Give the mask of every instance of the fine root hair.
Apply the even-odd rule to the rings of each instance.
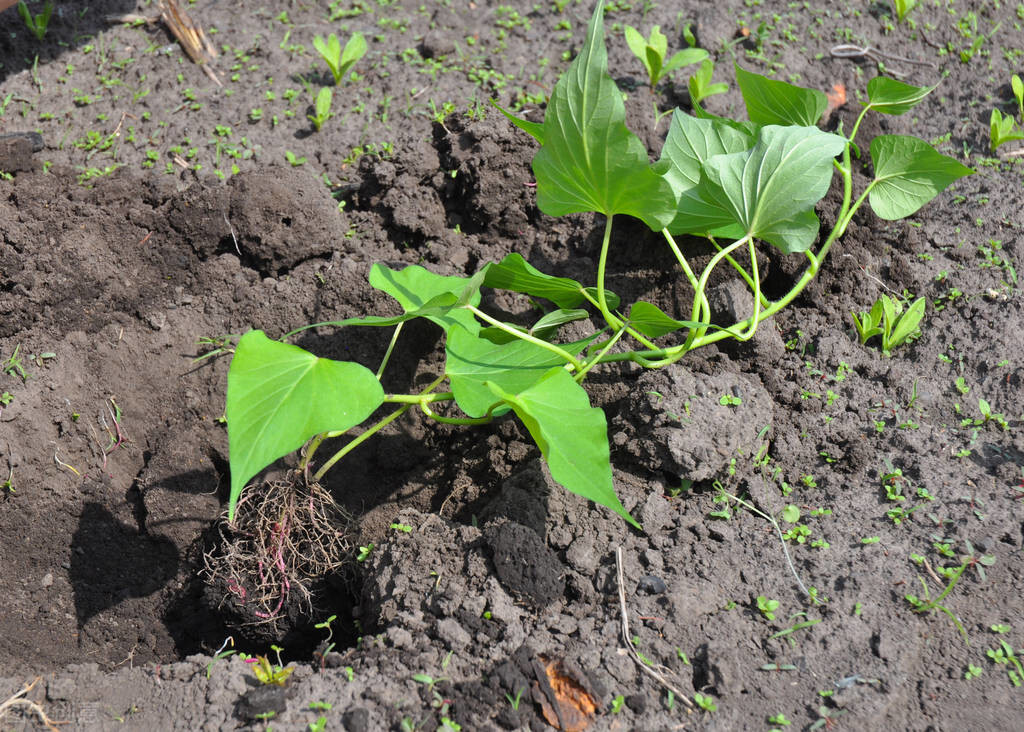
[[[352,546],[349,535],[354,519],[317,483],[298,478],[291,480],[275,480],[247,487],[237,504],[233,522],[222,516],[219,547],[204,554],[204,570],[210,585],[226,589],[219,605],[231,604],[244,616],[251,616],[249,624],[275,624],[285,615],[313,618],[319,611],[318,594],[324,580],[333,575],[344,577],[351,562]]]

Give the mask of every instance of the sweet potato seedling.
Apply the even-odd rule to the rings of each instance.
[[[883,354],[889,355],[894,348],[902,344],[919,333],[919,325],[924,316],[925,308],[925,297],[917,298],[904,312],[902,302],[883,293],[876,301],[869,312],[851,313],[861,345],[876,335],[881,337]]]
[[[903,22],[906,17],[909,13],[917,4],[917,0],[893,0],[893,4],[896,14],[898,22]]]
[[[54,10],[54,3],[50,0],[46,0],[42,12],[34,14],[30,11],[26,3],[22,0],[17,6],[18,12],[26,26],[39,42],[41,43],[47,32],[48,26]]]
[[[712,83],[712,79],[714,67],[711,59],[704,59],[695,73],[688,79],[688,89],[692,104],[696,110],[702,101],[711,96],[728,92],[728,85],[724,83]]]
[[[332,89],[325,87],[320,89],[315,99],[314,114],[306,116],[312,123],[316,131],[320,131],[324,123],[332,116],[331,109],[333,94]]]
[[[652,28],[648,38],[644,38],[639,31],[631,26],[626,26],[624,32],[627,45],[633,53],[643,64],[647,72],[649,84],[652,91],[662,79],[672,72],[689,65],[702,62],[708,58],[707,50],[691,47],[677,52],[666,62],[665,58],[667,51],[667,38],[656,25]]]
[[[335,85],[340,85],[345,76],[350,70],[365,54],[367,50],[367,44],[364,35],[356,31],[348,41],[343,50],[337,36],[332,32],[326,40],[318,35],[314,37],[313,46],[327,65],[334,79]]]
[[[1021,121],[1019,126],[1010,113],[1004,117],[998,109],[993,109],[990,118],[990,148],[994,151],[1003,144],[1011,141],[1024,139],[1024,128],[1020,125],[1024,125],[1024,83],[1018,75],[1014,74],[1011,78],[1011,89],[1017,102]]]
[[[226,406],[231,468],[229,520],[248,481],[279,458],[302,449],[293,481],[318,482],[342,457],[413,408],[436,422],[469,426],[515,416],[533,438],[555,481],[569,490],[610,509],[639,527],[614,492],[605,414],[593,406],[582,384],[594,368],[628,361],[647,368],[668,367],[695,349],[728,339],[749,340],[763,322],[790,304],[813,280],[859,208],[867,202],[878,216],[890,220],[911,216],[957,178],[974,172],[913,136],[880,135],[869,142],[874,178],[855,196],[852,157],[857,132],[867,113],[901,114],[914,107],[930,90],[876,77],[867,85],[867,100],[848,137],[816,127],[828,103],[824,94],[735,68],[749,119],[736,121],[698,110],[695,117],[676,109],[659,159],[653,164],[643,143],[626,125],[622,94],[608,72],[602,2],[594,10],[581,51],[554,87],[542,123],[507,117],[540,144],[532,163],[540,212],[552,216],[587,213],[603,214],[603,231],[592,284],[540,271],[516,253],[483,265],[473,276],[441,276],[414,264],[398,271],[376,263],[369,274],[370,285],[394,298],[403,311],[400,315],[370,315],[304,326],[275,341],[256,329],[240,338],[229,369]],[[411,319],[427,319],[440,328],[446,361],[426,388],[408,393],[387,393],[380,383],[392,349],[376,367],[319,357],[284,340],[309,327],[387,327],[398,331]],[[671,253],[690,302],[684,312],[668,314],[651,302],[624,303],[605,285],[612,246],[629,246],[612,236],[623,215],[641,220]],[[749,289],[749,310],[735,323],[712,323],[708,284],[721,267]],[[522,294],[545,306],[545,312],[529,329],[504,321],[480,307],[486,288]],[[806,269],[774,300],[763,289],[758,253],[763,246],[802,260]],[[822,232],[815,208],[837,176],[841,199],[831,229]],[[367,420],[383,406],[391,409],[321,463],[319,449]],[[698,267],[682,236],[702,236],[712,247],[711,257]],[[581,338],[560,338],[562,325],[597,320]]]

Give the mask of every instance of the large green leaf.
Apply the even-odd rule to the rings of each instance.
[[[880,135],[871,140],[870,150],[875,172],[875,178],[870,185],[869,202],[874,212],[882,219],[895,220],[909,216],[918,210],[954,181],[975,172],[950,157],[942,155],[926,142],[915,137],[898,135]]]
[[[735,68],[738,84],[746,106],[749,119],[761,125],[784,125],[813,126],[817,124],[827,106],[828,101],[826,95],[820,91],[799,87],[780,81],[769,79],[761,75],[744,70],[737,64]]]
[[[709,232],[732,223],[734,219],[729,211],[702,198],[698,187],[701,177],[703,164],[716,155],[741,152],[749,149],[754,143],[754,138],[742,131],[715,119],[697,119],[678,110],[674,112],[658,165],[679,199],[675,217],[667,228],[672,234]]]
[[[384,393],[374,374],[360,364],[319,358],[296,346],[268,339],[262,331],[251,330],[240,339],[228,371],[226,409],[231,477],[229,519],[233,517],[235,505],[247,481],[272,462],[296,450],[312,437],[325,431],[346,430],[366,419],[383,403]]]
[[[625,214],[642,219],[652,230],[659,231],[673,219],[676,199],[666,181],[652,169],[645,146],[625,125],[625,112],[621,93],[608,73],[603,24],[603,3],[598,3],[589,25],[586,40],[579,54],[556,84],[546,111],[541,136],[543,143],[532,164],[537,183],[538,206],[544,213],[554,216],[585,212],[599,212],[606,215]]]
[[[487,385],[492,382],[507,390],[518,392],[530,386],[551,368],[563,366],[566,362],[559,355],[533,343],[518,339],[512,343],[498,344],[460,328],[452,328],[446,342],[446,370],[456,402],[461,410],[471,417],[483,417],[497,401]],[[575,356],[594,340],[595,336],[559,347]]]
[[[700,186],[701,194],[707,201],[728,211],[745,233],[773,244],[785,253],[804,251],[812,245],[817,235],[819,223],[812,207],[827,192],[833,173],[832,159],[844,149],[846,140],[813,127],[785,127],[770,125],[760,129],[757,143],[750,151],[714,156],[704,164],[705,179]]]
[[[553,478],[568,490],[613,510],[637,528],[642,528],[624,508],[615,493],[609,455],[606,418],[602,410],[591,406],[586,391],[562,368],[552,368],[527,388],[517,392],[494,383],[488,384],[493,396],[507,401],[525,425],[541,451]]]
[[[926,87],[917,87],[886,77],[879,76],[872,79],[868,82],[867,89],[869,101],[865,104],[872,110],[891,115],[900,115],[911,109],[926,97],[937,85]]]
[[[446,300],[435,300],[439,295],[454,294],[457,299],[453,305],[465,299],[474,306],[480,303],[479,282],[487,275],[480,273],[472,278],[437,275],[417,265],[411,265],[397,271],[375,262],[370,271],[369,282],[373,287],[390,295],[397,300],[407,314],[419,312],[448,332],[455,323],[475,333],[479,330],[479,324],[468,310],[454,309],[436,314],[425,313],[429,305],[436,306]],[[472,286],[475,281],[477,290],[473,291]],[[372,325],[376,323],[365,322],[361,324]],[[466,292],[469,287],[468,297]]]
[[[546,299],[553,302],[561,308],[575,308],[584,301],[583,286],[577,281],[567,278],[548,275],[531,266],[519,253],[513,253],[506,256],[501,262],[493,264],[489,267],[483,284],[488,287],[508,290]]]

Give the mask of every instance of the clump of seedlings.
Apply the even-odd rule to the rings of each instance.
[[[867,100],[848,137],[817,128],[828,102],[824,94],[735,68],[749,119],[736,121],[698,109],[694,117],[676,109],[658,162],[650,163],[647,148],[626,125],[622,95],[607,70],[602,3],[597,4],[579,55],[555,85],[542,124],[507,116],[541,145],[533,161],[539,210],[550,216],[597,212],[604,215],[603,235],[592,285],[538,270],[517,253],[484,265],[472,276],[441,276],[414,264],[398,271],[376,263],[369,274],[369,285],[392,296],[404,312],[399,315],[372,315],[304,326],[275,341],[256,329],[241,336],[229,370],[226,407],[231,469],[229,521],[236,526],[246,505],[263,506],[268,489],[304,497],[343,456],[414,408],[439,423],[473,425],[516,416],[534,439],[554,479],[569,490],[610,509],[639,528],[614,491],[605,414],[593,406],[582,384],[594,368],[628,361],[649,369],[670,366],[691,351],[726,339],[749,340],[763,322],[790,304],[811,282],[861,206],[867,202],[879,217],[893,221],[913,214],[955,180],[973,171],[912,136],[880,135],[867,144],[854,142],[866,113],[903,114],[932,91],[879,76],[867,85]],[[611,247],[630,245],[612,237],[621,216],[637,218],[662,240],[678,264],[680,281],[692,299],[684,312],[669,314],[650,302],[623,303],[606,285]],[[387,394],[380,381],[404,323],[422,317],[442,328],[446,363],[424,390]],[[323,359],[284,340],[309,327],[393,327],[393,341],[375,371],[360,363]],[[707,290],[712,276],[720,267],[730,271],[750,290],[747,314],[731,324],[713,324]],[[303,503],[280,495],[270,507],[251,510],[244,553],[266,566],[284,518],[278,507]],[[480,308],[483,288],[503,289],[547,304],[544,314],[527,328],[504,320]],[[772,300],[764,290],[758,255],[763,246],[800,259],[806,267],[782,295]],[[249,480],[274,461],[303,448],[291,482],[245,488]],[[822,232],[814,207],[830,188],[837,173],[841,200],[832,229]],[[274,614],[286,572],[255,584],[262,612]],[[383,406],[393,410],[369,424],[320,464],[320,448],[370,419]],[[855,194],[853,158],[868,147],[875,177]],[[682,236],[704,238],[714,252],[700,268]],[[583,338],[560,338],[560,327],[573,322],[596,323]],[[287,515],[290,529],[303,517],[295,511]],[[710,94],[709,78],[700,78]]]

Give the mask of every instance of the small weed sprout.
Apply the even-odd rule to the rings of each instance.
[[[0,371],[9,375],[20,377],[23,382],[27,381],[28,375],[23,366],[20,356],[20,344],[17,344],[11,356],[0,365]]]
[[[524,689],[525,688],[519,688],[516,693],[514,697],[508,693],[505,694],[505,697],[514,711],[518,711]]]
[[[343,50],[337,36],[332,32],[326,40],[319,36],[314,37],[313,46],[320,55],[330,70],[336,86],[340,84],[353,65],[359,61],[365,54],[367,50],[367,44],[364,35],[356,31],[348,41]]]
[[[982,420],[975,422],[982,424],[992,422],[998,425],[1005,431],[1009,431],[1009,424],[1005,417],[1002,413],[996,413],[992,412],[991,406],[987,400],[979,397],[978,404],[978,409],[982,416]]]
[[[37,41],[42,42],[47,32],[48,27],[54,8],[54,3],[50,0],[46,0],[42,12],[36,14],[32,14],[24,0],[21,0],[18,4],[18,11],[27,28],[36,37]]]
[[[326,87],[320,89],[315,99],[314,108],[314,114],[306,116],[312,123],[316,131],[320,131],[324,123],[332,116],[331,109],[333,97],[333,93],[330,88]]]
[[[775,612],[778,608],[780,604],[778,600],[772,600],[768,599],[763,595],[759,595],[756,599],[757,608],[767,620],[775,620]]]
[[[225,641],[215,655],[213,660],[206,666],[206,678],[210,679],[213,667],[217,661],[230,656],[236,653],[233,647],[234,643],[234,640],[232,636],[228,636]],[[229,644],[233,648],[228,648]]]
[[[676,52],[666,63],[665,58],[667,51],[667,38],[656,25],[651,29],[649,37],[645,39],[638,30],[631,26],[626,26],[624,30],[627,45],[636,57],[639,58],[647,72],[650,87],[653,90],[661,80],[671,73],[683,67],[702,62],[709,58],[706,50],[692,47]]]
[[[919,577],[923,588],[924,598],[922,599],[912,594],[905,595],[905,599],[911,606],[916,613],[926,614],[938,609],[948,616],[954,623],[967,645],[971,645],[967,635],[960,621],[942,602],[954,588],[969,565],[967,561],[958,567],[954,568],[948,584],[934,600],[930,599],[930,595],[927,583],[924,579]]]
[[[262,685],[271,685],[284,686],[296,667],[284,666],[281,661],[280,654],[282,648],[276,645],[271,645],[271,649],[276,653],[277,664],[272,664],[266,655],[261,655],[249,658],[245,662],[252,664],[253,674]]]
[[[897,17],[897,22],[903,22],[909,12],[917,6],[917,0],[893,0],[894,9]]]
[[[697,70],[688,80],[688,89],[692,104],[695,110],[699,109],[703,100],[711,96],[728,92],[728,83],[712,83],[712,79],[714,67],[711,59],[704,59]]]
[[[712,696],[699,693],[694,693],[694,702],[703,710],[709,713],[717,711],[717,706]]]
[[[996,649],[990,649],[986,651],[986,656],[997,664],[1006,666],[1007,674],[1009,679],[1014,687],[1020,687],[1024,681],[1024,667],[1021,662],[1015,654],[1013,646],[1005,640],[1000,640],[1000,647]]]
[[[292,167],[299,167],[307,162],[307,158],[304,156],[299,157],[289,150],[285,150],[284,154],[287,161]]]
[[[869,312],[857,314],[851,313],[861,345],[871,338],[877,335],[881,336],[883,353],[888,356],[894,348],[919,335],[919,325],[924,316],[925,308],[925,298],[921,297],[914,301],[904,313],[901,301],[884,294],[876,301]]]

